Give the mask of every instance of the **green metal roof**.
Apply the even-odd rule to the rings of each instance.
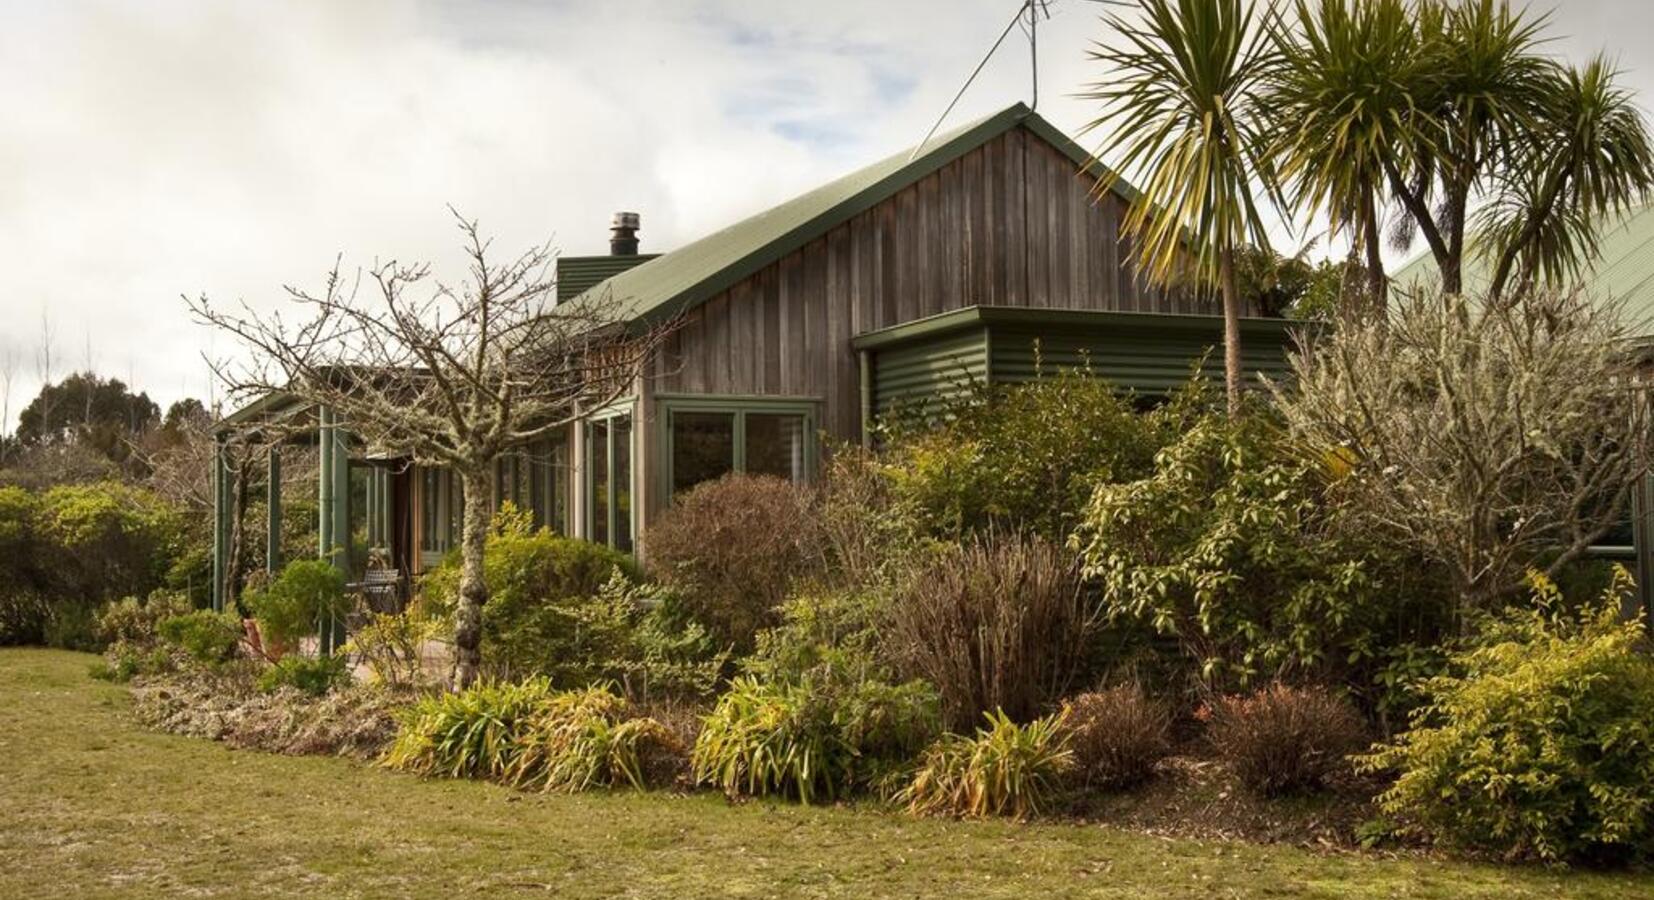
[[[852,339],[852,346],[858,350],[876,350],[983,324],[1076,329],[1117,329],[1123,331],[1146,330],[1158,333],[1187,332],[1219,333],[1221,319],[1210,315],[989,306],[970,306],[862,334]],[[1240,320],[1242,335],[1284,336],[1292,329],[1306,326],[1302,320],[1277,318],[1245,317]]]
[[[614,298],[625,318],[655,321],[671,318],[704,301],[996,137],[1021,125],[1042,138],[1076,162],[1076,171],[1087,170],[1100,177],[1112,174],[1074,141],[1020,102],[999,112],[935,136],[916,152],[905,150],[604,281],[594,289]],[[1129,200],[1136,198],[1136,190],[1121,179],[1114,189]]]
[[[1598,258],[1583,278],[1584,287],[1595,296],[1622,302],[1633,329],[1640,335],[1654,335],[1654,204],[1648,204],[1620,216],[1601,230]],[[1394,272],[1392,282],[1400,288],[1432,282],[1437,276],[1437,267],[1431,253],[1427,249]],[[1468,291],[1484,288],[1489,280],[1488,261],[1484,256],[1476,256],[1466,261],[1463,283]]]
[[[656,258],[660,254],[643,254],[621,255],[606,254],[586,256],[558,256],[556,263],[556,295],[559,302],[567,300],[618,274]]]

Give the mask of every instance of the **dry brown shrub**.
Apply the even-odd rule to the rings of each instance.
[[[1125,787],[1146,781],[1153,775],[1156,764],[1170,753],[1171,712],[1167,703],[1147,695],[1140,684],[1134,681],[1101,690],[1080,694],[1067,700],[1067,726],[1070,732],[1069,746],[1074,753],[1079,771],[1087,784],[1108,787]]]
[[[1035,536],[988,533],[959,546],[948,546],[929,557],[905,583],[891,607],[890,637],[892,652],[907,676],[921,678],[935,686],[942,698],[945,721],[955,730],[970,730],[980,723],[984,713],[1000,708],[1015,721],[1028,722],[1065,692],[1084,663],[1086,643],[1097,622],[1095,607],[1084,590],[1075,557],[1058,544]]]
[[[395,711],[409,700],[409,695],[372,687],[350,686],[316,698],[290,688],[263,694],[242,679],[215,677],[187,671],[162,678],[145,679],[134,685],[135,713],[147,726],[170,732],[222,741],[232,746],[290,755],[334,755],[366,760],[380,756],[396,733]]]
[[[795,580],[813,575],[819,564],[818,531],[810,491],[777,477],[733,474],[698,485],[681,495],[650,529],[647,538],[647,560],[652,572],[677,592],[691,613],[720,639],[742,650],[751,649],[755,632],[774,623],[775,612]]]
[[[1330,778],[1349,770],[1348,756],[1365,747],[1365,723],[1351,704],[1344,698],[1320,687],[1298,687],[1276,683],[1249,696],[1219,696],[1203,710],[1211,745],[1246,787],[1266,796],[1314,790],[1325,787]]]

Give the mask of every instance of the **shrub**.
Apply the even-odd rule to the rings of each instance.
[[[926,685],[915,683],[894,687],[875,682],[831,686],[808,678],[797,681],[766,681],[745,677],[736,679],[705,720],[692,755],[693,777],[697,783],[716,784],[729,796],[784,795],[806,802],[832,799],[881,782],[929,739],[937,727],[936,700]]]
[[[215,613],[210,610],[197,610],[163,619],[157,624],[157,632],[161,639],[176,646],[197,662],[214,667],[233,658],[243,633],[242,623],[231,613]]]
[[[318,559],[299,559],[288,563],[274,580],[264,587],[247,591],[243,599],[256,620],[267,650],[280,656],[280,650],[295,646],[305,637],[317,634],[324,624],[344,617],[350,610],[350,599],[345,592],[345,578],[343,572],[329,561]]]
[[[38,520],[40,503],[37,496],[17,486],[0,486],[0,646],[37,643],[41,642],[48,613],[48,605],[41,591],[41,580],[38,568]]]
[[[161,584],[182,544],[182,521],[173,508],[152,492],[115,482],[55,486],[41,494],[36,520],[40,571],[49,579],[51,595],[93,604],[133,593],[145,593]]]
[[[775,609],[782,603],[792,583],[810,573],[812,564],[820,559],[809,491],[785,480],[770,476],[730,475],[700,484],[681,495],[650,529],[647,542],[651,569],[680,595],[690,615],[706,624],[719,641],[749,651],[757,631],[775,621]]]
[[[379,688],[347,686],[315,698],[299,691],[258,692],[250,679],[182,667],[174,673],[146,679],[133,688],[134,712],[141,722],[159,730],[222,741],[234,747],[277,753],[342,755],[365,760],[380,757],[396,732],[395,711],[408,701],[406,696]]]
[[[1067,735],[1061,713],[1018,725],[1001,711],[987,713],[987,727],[979,729],[974,737],[946,735],[927,750],[911,783],[896,797],[914,815],[948,815],[970,817],[1005,815],[1022,818],[1037,814],[1047,805],[1062,776],[1073,766],[1073,753],[1066,747]]]
[[[593,686],[585,689],[562,692],[548,696],[521,732],[513,761],[503,777],[515,786],[570,793],[595,787],[629,785],[639,789],[669,781],[670,773],[681,771],[685,749],[668,729],[656,720],[632,715],[631,706],[608,686]]]
[[[1344,699],[1323,688],[1273,684],[1248,696],[1219,696],[1204,711],[1211,745],[1244,785],[1263,796],[1274,796],[1324,787],[1331,776],[1348,768],[1348,756],[1363,747],[1364,723],[1352,706]]]
[[[425,696],[399,714],[399,732],[383,760],[387,766],[428,776],[502,778],[511,768],[534,715],[553,692],[549,680],[536,677],[520,683],[479,682],[461,692]]]
[[[1254,414],[1233,422],[1214,414],[1203,418],[1157,456],[1152,475],[1139,481],[1099,486],[1075,535],[1087,576],[1099,583],[1111,622],[1136,623],[1177,639],[1209,688],[1231,689],[1290,674],[1343,674],[1342,668],[1379,657],[1409,633],[1441,618],[1428,593],[1402,589],[1379,574],[1387,570],[1384,549],[1338,527],[1326,490],[1327,468],[1299,457],[1270,421]]]
[[[1630,586],[1624,575],[1599,608],[1578,619],[1548,615],[1547,607],[1506,620],[1480,643],[1451,657],[1451,671],[1425,683],[1426,705],[1416,712],[1413,728],[1362,760],[1364,768],[1398,772],[1396,783],[1379,798],[1385,813],[1416,823],[1439,843],[1504,855],[1552,861],[1600,861],[1648,856],[1654,845],[1654,661],[1643,648],[1644,624],[1618,621],[1618,593]]]
[[[871,590],[890,584],[902,561],[919,550],[921,536],[911,516],[895,502],[891,486],[891,467],[884,465],[873,451],[854,445],[833,446],[825,457],[817,491],[816,518],[820,547],[819,571],[814,573],[829,589]]]
[[[1056,541],[1065,539],[1083,510],[1095,483],[1138,478],[1147,471],[1155,451],[1166,439],[1187,404],[1174,403],[1163,412],[1138,414],[1131,399],[1085,369],[1060,371],[1027,384],[998,386],[977,391],[968,401],[951,407],[941,423],[922,431],[895,431],[886,460],[893,498],[928,534],[953,540],[987,528],[1025,530]]]
[[[989,534],[943,550],[928,561],[899,593],[891,606],[889,636],[905,677],[921,678],[935,686],[941,695],[945,717],[953,728],[969,727],[985,712],[999,708],[1014,719],[1027,720],[1062,695],[1077,673],[1091,628],[1097,621],[1081,584],[1076,561],[1059,546],[1038,537]]]
[[[342,656],[305,657],[296,655],[288,655],[278,660],[259,675],[256,685],[260,691],[268,693],[288,686],[311,696],[320,696],[349,683],[351,679],[348,661]]]
[[[174,654],[166,646],[152,645],[143,646],[118,640],[106,647],[103,657],[88,668],[91,677],[125,684],[138,676],[151,676],[168,673],[177,669]]]
[[[191,612],[192,606],[185,597],[165,590],[155,590],[144,600],[131,596],[104,605],[96,614],[95,633],[98,640],[105,644],[125,643],[140,648],[152,646],[159,638],[157,627],[162,620]]]
[[[1069,699],[1065,704],[1065,718],[1070,734],[1069,746],[1073,751],[1078,772],[1091,784],[1109,787],[1125,787],[1151,778],[1156,764],[1170,753],[1171,712],[1166,704],[1148,696],[1138,682],[1130,682],[1099,691],[1084,693]]]
[[[485,546],[484,576],[491,595],[483,610],[483,654],[486,663],[499,679],[544,674],[556,676],[561,686],[585,685],[592,680],[584,669],[591,659],[577,644],[587,636],[580,631],[573,607],[584,606],[601,592],[618,570],[625,581],[637,581],[639,572],[629,557],[601,544],[558,536],[548,530],[528,531],[499,519]],[[425,599],[433,615],[445,616],[456,604],[461,560],[454,552],[424,580]],[[604,630],[606,640],[613,632]]]
[[[442,622],[407,613],[401,614],[373,613],[367,621],[352,633],[342,652],[366,665],[377,683],[399,687],[418,685],[428,680],[425,670],[425,648],[427,643],[438,638],[444,631]]]
[[[892,674],[884,659],[882,627],[888,614],[889,600],[881,594],[873,591],[809,589],[789,597],[778,610],[779,624],[757,634],[755,652],[741,663],[747,673],[764,678],[796,679],[810,677],[855,681],[871,678],[889,679]]]

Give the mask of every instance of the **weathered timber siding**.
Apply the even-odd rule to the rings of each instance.
[[[653,387],[660,392],[815,397],[823,402],[822,428],[837,438],[855,440],[860,428],[858,362],[849,340],[857,334],[972,305],[1162,312],[1212,313],[1215,309],[1187,295],[1146,288],[1133,276],[1118,232],[1125,202],[1115,194],[1093,200],[1091,180],[1077,172],[1073,161],[1027,130],[1017,128],[969,153],[690,311],[656,362]]]

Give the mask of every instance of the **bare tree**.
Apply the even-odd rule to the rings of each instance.
[[[4,466],[11,442],[7,431],[11,423],[10,405],[17,368],[17,349],[8,343],[0,354],[0,467]]]
[[[1525,293],[1498,305],[1438,291],[1403,298],[1390,321],[1347,321],[1328,336],[1301,349],[1292,360],[1294,383],[1275,387],[1276,398],[1295,434],[1337,468],[1352,469],[1342,484],[1353,493],[1351,510],[1363,523],[1400,537],[1417,552],[1445,566],[1466,609],[1484,609],[1521,588],[1526,570],[1535,566],[1550,574],[1577,558],[1622,519],[1631,491],[1650,466],[1648,385],[1638,372],[1627,329],[1614,303],[1593,303],[1579,293]]]
[[[54,352],[52,328],[48,309],[43,306],[41,310],[40,325],[40,343],[36,350],[36,373],[41,386],[41,422],[48,427],[51,420],[51,392],[44,390],[51,385],[55,373],[53,356]]]
[[[289,286],[285,294],[307,314],[297,325],[241,307],[237,313],[220,310],[204,297],[185,301],[198,320],[233,335],[252,354],[244,363],[215,364],[216,374],[239,400],[281,391],[336,412],[354,436],[376,452],[406,457],[419,464],[447,466],[459,475],[463,488],[462,572],[455,624],[455,684],[462,687],[474,681],[480,666],[481,611],[489,593],[482,574],[494,461],[510,449],[565,427],[585,411],[607,404],[632,390],[667,329],[663,325],[640,327],[626,321],[624,304],[611,295],[583,297],[557,304],[550,268],[555,254],[544,244],[501,263],[474,223],[455,214],[468,264],[467,280],[455,286],[431,279],[428,265],[387,262],[370,270],[365,292],[361,277],[347,278],[336,263],[318,293]]]

